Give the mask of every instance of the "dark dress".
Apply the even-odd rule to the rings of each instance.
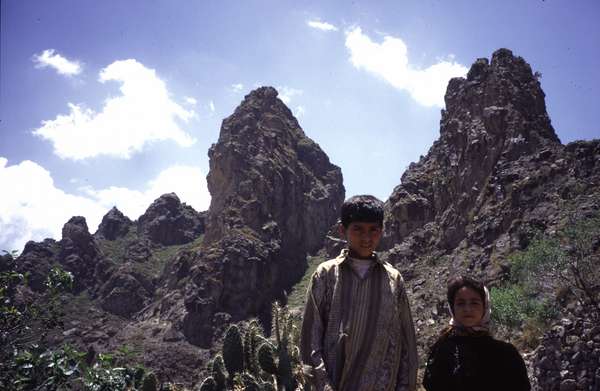
[[[527,391],[531,389],[523,359],[514,346],[508,343],[497,340],[487,336],[449,336],[437,342],[432,348],[427,363],[423,384],[427,391],[463,391],[480,390],[493,391]]]

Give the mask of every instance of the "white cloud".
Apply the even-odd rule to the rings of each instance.
[[[83,188],[84,192],[106,208],[107,210],[116,205],[124,214],[133,219],[137,219],[157,197],[166,193],[175,192],[181,200],[191,206],[198,211],[206,210],[210,203],[210,196],[207,189],[205,175],[199,167],[176,165],[163,170],[155,179],[148,182],[146,190],[142,191],[132,190],[127,188],[112,186],[105,189],[96,190],[90,187]]]
[[[209,103],[209,108],[212,114],[213,113],[215,112],[215,106],[213,101],[211,100]]]
[[[233,91],[233,92],[238,93],[242,92],[243,88],[244,90],[244,85],[240,83],[236,84],[232,84],[231,87]]]
[[[66,193],[56,187],[50,174],[46,169],[31,161],[24,161],[17,165],[7,166],[7,160],[0,157],[0,181],[6,189],[11,190],[2,192],[2,202],[0,202],[0,249],[13,250],[22,250],[25,243],[29,240],[39,241],[48,237],[60,239],[62,226],[74,215],[84,215],[89,226],[97,226],[106,210],[96,202],[87,198]]]
[[[82,70],[81,64],[77,61],[69,60],[57,53],[56,53],[54,49],[48,49],[39,54],[33,55],[33,59],[36,68],[42,68],[51,67],[55,69],[59,74],[67,76],[72,76],[80,74]]]
[[[96,112],[81,105],[69,103],[70,113],[66,115],[59,115],[53,120],[42,121],[42,126],[34,131],[34,134],[51,141],[54,145],[54,152],[63,159],[79,160],[104,155],[127,159],[134,153],[141,151],[146,144],[158,141],[172,140],[184,147],[192,145],[195,141],[192,137],[180,128],[177,121],[187,121],[195,116],[195,112],[186,110],[172,100],[164,82],[156,76],[155,71],[146,67],[134,59],[113,62],[100,72],[99,81],[103,83],[110,81],[117,81],[121,83],[121,96],[107,98],[101,112]]]
[[[294,96],[302,95],[303,91],[298,89],[292,88],[285,86],[277,88],[278,92],[278,97],[287,105],[289,105],[291,101]]]
[[[331,24],[326,22],[322,22],[317,20],[311,20],[306,22],[309,27],[317,29],[324,31],[336,31],[339,29],[338,28]]]
[[[376,75],[398,89],[407,91],[415,101],[423,105],[444,107],[444,96],[448,81],[453,77],[465,76],[468,70],[464,65],[452,61],[454,57],[449,57],[450,61],[446,60],[441,60],[437,63],[425,69],[420,69],[409,63],[407,46],[401,39],[390,36],[385,36],[382,43],[373,42],[367,35],[363,34],[359,26],[346,32],[346,46],[350,52],[350,60],[355,67]]]
[[[32,161],[24,161],[17,165],[7,166],[7,160],[0,156],[0,182],[12,191],[2,193],[2,202],[0,202],[0,250],[22,250],[25,243],[29,240],[39,241],[48,238],[60,239],[62,226],[74,215],[85,216],[90,232],[95,232],[103,216],[112,206],[116,206],[130,218],[137,219],[154,200],[164,193],[175,192],[181,200],[199,211],[208,209],[210,199],[205,180],[205,175],[200,168],[189,166],[173,166],[164,170],[154,179],[148,182],[145,190],[140,191],[119,187],[110,187],[106,189],[97,190],[86,188],[83,195],[69,194],[56,187],[50,173],[44,168]]]
[[[304,116],[305,112],[306,112],[304,107],[302,106],[297,106],[295,110],[294,111],[294,115],[296,118],[300,118]]]
[[[191,97],[185,97],[185,102],[190,105],[194,106],[197,105],[197,100],[195,98]]]

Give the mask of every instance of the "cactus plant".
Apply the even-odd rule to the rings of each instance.
[[[247,371],[255,377],[259,377],[260,373],[259,365],[257,360],[257,356],[260,340],[259,336],[262,331],[259,324],[256,320],[252,320],[249,325],[244,338],[244,365]]]
[[[211,376],[202,383],[201,391],[223,391],[227,390],[240,391],[294,391],[302,384],[304,390],[310,389],[303,374],[298,346],[299,338],[298,328],[293,324],[292,316],[286,308],[274,303],[272,313],[273,323],[272,338],[268,339],[263,336],[263,332],[257,320],[250,321],[243,334],[238,326],[234,325],[230,326],[226,333],[223,345],[222,355],[217,355],[209,368]]]
[[[223,358],[221,355],[217,355],[213,361],[212,366],[212,376],[216,384],[215,391],[225,391],[226,389],[227,377],[225,373],[225,368]]]
[[[156,375],[150,371],[143,379],[141,390],[142,391],[157,391],[158,389],[158,383]]]
[[[260,387],[258,383],[255,378],[251,375],[247,373],[243,373],[241,377],[241,380],[245,391],[260,391]]]
[[[275,386],[271,383],[267,382],[263,382],[261,385],[261,391],[276,391],[276,390]]]
[[[258,353],[258,361],[261,368],[265,372],[273,375],[277,374],[277,367],[275,363],[274,348],[270,343],[266,342],[259,348]]]
[[[236,373],[242,373],[244,369],[244,352],[242,339],[239,328],[235,325],[231,325],[227,330],[223,346],[223,357],[225,366],[230,377],[231,382]]]
[[[216,391],[217,384],[213,378],[209,376],[209,377],[204,380],[199,389],[201,391]]]

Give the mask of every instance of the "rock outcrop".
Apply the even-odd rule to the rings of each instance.
[[[109,240],[113,240],[124,237],[129,231],[133,224],[131,220],[115,207],[113,207],[103,218],[94,236],[97,238]]]
[[[306,267],[306,255],[321,248],[326,231],[337,218],[344,195],[341,170],[331,163],[319,146],[305,135],[291,112],[277,96],[277,91],[269,86],[251,92],[231,116],[223,121],[219,141],[209,150],[210,170],[207,180],[212,198],[202,252],[196,258],[190,270],[191,280],[186,286],[185,302],[186,314],[183,320],[183,331],[188,341],[201,346],[208,346],[212,340],[212,321],[216,313],[226,314],[234,321],[258,315],[268,324],[271,303],[276,299],[285,300],[284,291],[300,278]]]
[[[450,81],[445,97],[446,109],[442,111],[440,126],[440,137],[431,148],[428,154],[417,163],[412,164],[402,177],[402,184],[395,189],[387,202],[388,218],[386,222],[387,244],[399,243],[411,233],[431,222],[435,226],[437,245],[443,249],[451,250],[467,237],[467,228],[491,192],[498,196],[498,204],[509,198],[505,184],[498,180],[500,175],[522,165],[519,158],[526,158],[546,149],[548,155],[561,146],[548,117],[544,101],[544,94],[529,65],[521,57],[514,57],[509,50],[501,49],[493,54],[491,63],[486,59],[478,59],[471,68],[466,78],[455,78]],[[496,224],[509,225],[517,216],[508,216]],[[495,239],[494,233],[484,239],[489,243]],[[498,227],[496,235],[508,227]]]
[[[46,239],[42,242],[38,242],[30,241],[26,243],[22,253],[18,256],[17,270],[22,273],[28,273],[28,284],[31,289],[37,292],[45,291],[45,281],[48,274],[53,265],[58,263],[59,259],[58,255],[60,251],[59,243],[52,239]]]
[[[74,216],[63,226],[62,233],[62,239],[59,244],[60,246],[59,261],[67,271],[73,273],[75,290],[80,291],[95,284],[94,277],[94,273],[97,261],[102,257],[100,250],[94,238],[89,232],[85,218],[80,216]]]
[[[149,238],[150,241],[157,244],[166,245],[184,244],[192,241],[198,237],[204,232],[205,226],[205,214],[197,212],[190,206],[180,202],[178,196],[174,193],[169,193],[161,196],[151,204],[144,214],[140,216],[137,222],[139,232]]]
[[[551,235],[563,228],[572,216],[589,217],[600,214],[600,140],[580,141],[562,145],[555,133],[546,110],[543,93],[538,78],[524,60],[503,48],[493,54],[491,61],[478,59],[465,77],[450,80],[446,94],[446,109],[442,111],[439,139],[435,141],[429,152],[403,174],[401,183],[386,202],[387,215],[383,257],[396,265],[404,276],[413,305],[422,358],[448,320],[445,307],[445,288],[449,277],[460,274],[468,274],[481,279],[489,286],[496,286],[506,281],[511,267],[509,256],[516,251],[525,249],[536,234]],[[561,375],[569,384],[579,379],[576,373],[566,372]],[[511,337],[520,335],[516,329]]]

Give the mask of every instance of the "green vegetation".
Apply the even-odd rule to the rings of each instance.
[[[204,235],[201,235],[193,241],[187,244],[166,246],[153,250],[148,260],[144,262],[134,262],[133,267],[139,272],[148,277],[155,277],[159,275],[168,261],[174,258],[180,251],[187,250],[193,251],[199,248],[202,244]],[[127,250],[129,246],[135,243],[138,239],[137,229],[133,226],[124,237],[114,240],[98,240],[98,244],[104,255],[110,259],[117,263],[123,263],[127,261]]]
[[[127,347],[123,347],[115,354],[98,354],[81,352],[69,345],[51,347],[47,340],[48,334],[54,330],[63,328],[63,314],[61,302],[61,295],[70,290],[73,284],[73,276],[58,266],[52,267],[45,280],[45,292],[28,297],[21,294],[26,288],[27,276],[18,272],[16,256],[6,252],[0,259],[0,389],[9,391],[48,390],[64,390],[79,389],[92,391],[135,390],[157,391],[156,381],[148,378],[155,375],[147,374],[143,367],[129,367],[120,365],[131,352]]]
[[[515,327],[519,326],[525,322],[533,322],[537,324],[542,324],[548,320],[556,316],[556,308],[549,302],[543,299],[539,299],[529,295],[517,284],[511,284],[498,288],[492,288],[490,292],[491,298],[493,305],[492,318],[500,324],[511,327]]]
[[[600,253],[600,218],[596,216],[580,219],[572,218],[563,230],[552,236],[538,236],[530,244],[526,250],[513,254],[510,259],[512,265],[509,282],[503,286],[492,289],[491,294],[494,305],[493,318],[500,324],[511,327],[523,325],[531,332],[535,325],[542,325],[558,315],[554,297],[544,298],[539,292],[571,293],[591,317],[600,317]]]
[[[272,339],[265,338],[257,321],[251,321],[243,334],[238,325],[232,325],[227,331],[224,342],[222,352],[213,359],[209,367],[211,375],[203,381],[200,390],[205,391],[245,390],[252,391],[261,391],[280,390],[291,391],[296,390],[299,385],[303,385],[305,391],[310,389],[303,372],[300,360],[299,343],[299,333],[287,309],[275,303],[272,310],[273,324]]]
[[[287,297],[287,303],[289,308],[303,308],[305,304],[306,297],[306,293],[311,280],[312,276],[318,265],[325,260],[321,257],[314,256],[312,257],[308,256],[307,261],[308,266],[304,275],[300,281],[294,286]]]

